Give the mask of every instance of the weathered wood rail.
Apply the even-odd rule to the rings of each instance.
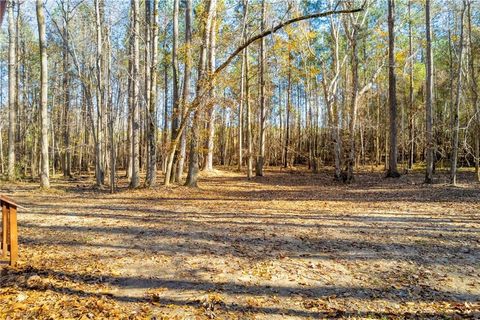
[[[2,209],[2,240],[1,244],[2,254],[2,258],[6,259],[9,253],[10,261],[10,266],[16,266],[18,258],[18,238],[17,215],[17,208],[23,208],[20,206],[7,196],[0,195],[0,205]]]

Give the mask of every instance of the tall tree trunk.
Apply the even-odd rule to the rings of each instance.
[[[130,188],[136,188],[140,185],[139,170],[139,163],[140,141],[139,132],[140,128],[139,117],[139,45],[139,0],[132,0],[133,12],[133,65],[132,80],[133,84],[132,119],[132,175],[130,183]]]
[[[260,69],[259,71],[260,75],[260,103],[259,126],[259,137],[258,154],[256,166],[256,176],[263,176],[264,174],[263,170],[265,158],[265,124],[266,118],[265,95],[265,39],[263,36],[260,40],[260,63],[259,61]],[[261,27],[261,33],[265,30],[266,9],[265,0],[262,0]]]
[[[168,94],[169,90],[168,79],[168,68],[169,64],[167,58],[167,54],[165,54],[163,59],[164,73],[164,100],[163,131],[163,135],[162,139],[163,141],[162,164],[162,171],[166,173],[168,169],[167,154],[168,144],[169,146],[168,139],[168,113],[169,107]],[[167,49],[166,37],[163,46],[166,53]],[[173,124],[174,112],[172,109],[172,122]]]
[[[127,123],[128,121],[127,130],[127,137],[126,141],[127,145],[127,159],[126,178],[131,181],[132,173],[132,164],[133,144],[132,139],[133,133],[132,126],[133,120],[132,116],[133,116],[132,110],[133,104],[133,81],[132,77],[133,73],[133,63],[132,59],[133,51],[133,17],[131,14],[130,19],[129,31],[128,54],[128,78],[127,82],[128,98],[128,116]]]
[[[179,84],[179,73],[178,50],[178,43],[179,25],[178,21],[179,17],[179,0],[174,0],[173,13],[173,24],[172,47],[172,78],[173,82],[172,91],[173,98],[172,105],[173,106],[172,113],[172,120],[171,141],[174,140],[180,125],[181,118],[180,107]],[[178,159],[180,156],[178,148],[174,156],[174,163],[178,163]],[[175,177],[175,171],[172,177],[173,181]],[[176,169],[174,166],[174,172]],[[168,163],[165,164],[168,166]]]
[[[458,146],[459,136],[459,112],[460,102],[462,91],[462,66],[463,60],[464,38],[464,15],[466,8],[466,0],[464,0],[461,12],[460,19],[460,26],[459,49],[458,55],[459,59],[458,64],[456,93],[454,110],[453,119],[454,128],[453,132],[452,145],[451,170],[450,175],[450,181],[452,185],[456,185],[457,177]]]
[[[97,116],[95,122],[92,120],[92,127],[96,123],[96,138],[94,139],[95,147],[95,165],[96,169],[95,173],[97,186],[103,186],[105,174],[104,161],[104,150],[103,145],[104,141],[103,128],[105,96],[105,92],[103,56],[103,39],[102,35],[103,21],[104,7],[103,0],[95,0],[95,10],[97,53],[96,57],[97,85],[97,92],[96,96],[97,106]]]
[[[358,30],[359,26],[354,22],[352,22],[352,32],[349,36],[349,43],[351,47],[352,52],[351,63],[351,75],[352,79],[350,115],[350,149],[348,158],[347,163],[347,170],[345,179],[347,183],[354,181],[354,170],[356,149],[355,142],[356,123],[357,115],[358,81],[358,55],[357,38]]]
[[[472,20],[471,3],[469,0],[467,9],[468,19],[468,34],[470,54],[469,65],[471,81],[471,93],[472,105],[473,111],[475,115],[474,122],[474,146],[475,168],[475,177],[476,181],[480,181],[480,109],[478,103],[478,92],[477,75],[475,71],[475,55],[477,47],[474,47],[474,42],[472,36]]]
[[[63,169],[64,177],[72,177],[71,168],[71,157],[70,142],[69,121],[70,99],[70,90],[69,51],[69,22],[70,18],[68,15],[69,10],[68,5],[68,1],[61,5],[67,6],[63,8],[65,14],[64,18],[63,39],[63,46],[62,50],[63,60],[63,80],[64,102],[64,113],[63,118],[64,122],[63,129],[64,148],[63,161]]]
[[[157,121],[156,117],[157,83],[157,74],[158,52],[158,0],[153,0],[153,17],[149,22],[151,25],[152,40],[150,74],[150,98],[149,105],[148,126],[149,162],[148,160],[149,166],[147,173],[146,185],[149,187],[155,186],[156,182],[157,160]]]
[[[426,33],[426,68],[427,72],[426,77],[426,99],[425,103],[426,113],[426,166],[425,183],[433,183],[433,132],[432,128],[433,124],[432,117],[432,108],[433,86],[432,76],[433,64],[432,58],[431,35],[430,1],[431,0],[425,0]]]
[[[143,128],[142,132],[144,138],[140,140],[144,151],[143,158],[145,159],[146,167],[146,173],[145,186],[148,186],[149,172],[151,172],[149,135],[148,131],[150,130],[149,121],[150,115],[147,113],[150,107],[151,91],[151,78],[150,74],[151,62],[151,14],[151,0],[145,0],[145,10],[144,33],[145,42],[144,49],[144,88],[143,86],[144,93],[143,106],[142,110]]]
[[[186,51],[184,69],[184,77],[182,97],[181,108],[182,121],[186,121],[188,116],[186,115],[185,110],[187,109],[187,105],[190,101],[190,85],[192,53],[191,43],[192,39],[192,5],[191,0],[186,0],[185,15],[185,43]],[[187,137],[185,131],[182,131],[180,141],[180,150],[178,162],[176,170],[176,174],[175,181],[181,182],[184,169],[184,165],[186,153],[186,147]]]
[[[15,137],[16,115],[15,101],[16,93],[16,87],[15,74],[16,66],[15,43],[16,33],[14,19],[14,0],[8,0],[8,24],[9,46],[8,71],[8,81],[9,91],[8,97],[9,109],[8,113],[9,115],[8,138],[8,157],[7,178],[11,181],[15,180]]]
[[[106,98],[108,98],[107,109],[107,120],[109,140],[109,153],[110,157],[109,161],[110,177],[110,193],[114,194],[116,187],[116,148],[114,132],[114,121],[115,119],[113,105],[113,95],[111,82],[110,80],[111,76],[110,76],[112,68],[111,48],[109,28],[106,28],[106,43],[107,65],[107,73],[106,78],[108,81]],[[121,82],[119,81],[118,85],[117,100],[117,111],[119,102],[121,89]]]
[[[202,99],[201,104],[205,105],[205,96],[211,86],[211,82],[207,84],[212,78],[207,72],[207,63],[208,51],[210,42],[211,30],[214,17],[214,13],[216,10],[216,0],[208,0],[207,3],[204,19],[203,36],[198,72],[197,89],[196,95]],[[199,148],[200,130],[199,126],[201,108],[196,108],[194,115],[192,126],[192,132],[190,148],[189,168],[185,185],[191,187],[198,187],[199,157]]]
[[[389,160],[389,164],[387,173],[387,177],[391,177],[395,178],[400,177],[397,168],[397,112],[396,84],[395,63],[395,35],[394,30],[395,8],[395,0],[388,0],[388,23],[389,45],[389,49],[388,53],[389,57],[389,98],[390,120],[390,139]]]
[[[340,66],[339,47],[339,28],[334,22],[333,17],[330,17],[330,31],[332,39],[333,39],[331,47],[332,55],[332,69],[333,77],[328,85],[325,78],[322,78],[322,83],[325,99],[327,106],[331,136],[333,141],[334,169],[334,179],[338,181],[341,179],[342,156],[342,142],[340,121],[339,116],[337,90],[341,70]]]
[[[253,146],[252,113],[250,101],[249,78],[249,71],[248,52],[248,48],[245,48],[244,52],[244,56],[243,58],[245,62],[245,98],[246,114],[247,120],[246,118],[247,134],[247,178],[250,179],[253,177]]]
[[[289,50],[288,55],[288,86],[287,91],[286,114],[285,134],[284,157],[284,168],[287,168],[289,164],[289,159],[288,154],[290,142],[290,121],[291,105],[292,77],[292,68],[291,64],[292,54]]]
[[[41,161],[40,184],[41,188],[50,188],[49,177],[49,166],[48,143],[48,100],[48,67],[46,41],[46,31],[44,11],[42,0],[37,0],[36,4],[36,8],[39,37],[39,42],[41,61],[41,71],[40,80],[41,84],[40,105],[41,131]]]
[[[213,79],[212,84],[210,88],[209,97],[210,101],[208,104],[208,125],[207,150],[207,155],[204,168],[205,171],[213,171],[213,157],[214,147],[215,125],[215,89],[214,91],[215,84]],[[209,55],[208,69],[209,75],[215,70],[216,58],[216,13],[214,12],[211,29]]]
[[[245,56],[242,52],[241,67],[240,90],[240,97],[238,115],[238,170],[241,170],[243,163],[243,129],[244,131],[243,122],[243,113],[244,101],[245,95],[244,97],[245,87]],[[242,40],[245,41],[246,33],[247,20],[248,8],[248,0],[243,0],[242,3],[243,8],[242,29]]]
[[[409,153],[408,168],[411,169],[413,168],[414,152],[414,105],[413,79],[414,59],[413,55],[412,34],[412,25],[411,10],[412,0],[408,0],[408,16],[409,24],[408,22],[409,42],[409,101],[408,99],[409,107]]]

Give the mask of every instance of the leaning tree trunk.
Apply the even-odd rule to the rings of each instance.
[[[48,66],[46,46],[46,31],[44,9],[42,0],[37,0],[36,4],[39,38],[39,42],[41,61],[41,84],[40,107],[41,129],[41,160],[40,183],[41,188],[49,188],[50,185],[49,180],[49,166],[48,143],[48,107],[47,103],[48,95]]]
[[[296,22],[338,14],[343,14],[359,12],[363,10],[363,8],[357,8],[350,10],[335,10],[323,12],[318,12],[311,14],[295,17],[282,22],[277,25],[251,37],[238,47],[226,58],[224,62],[219,65],[212,74],[207,77],[202,76],[203,69],[199,67],[199,75],[197,83],[197,94],[194,100],[189,104],[185,114],[192,112],[201,111],[204,103],[205,94],[211,86],[212,80],[219,76],[224,69],[227,68],[238,55],[253,43],[258,40],[275,33],[285,27]],[[188,120],[185,117],[181,123],[177,137],[171,142],[167,157],[168,161],[168,165],[167,168],[171,168],[175,151],[178,143],[180,141],[179,136],[185,128]],[[205,45],[203,46],[201,52],[200,61],[205,61],[206,55]],[[186,185],[192,185],[192,180],[196,186],[196,176],[189,179],[188,176]],[[165,184],[168,184],[169,175],[167,169]],[[208,4],[212,2],[216,2],[216,0],[211,0]],[[204,36],[208,34],[204,29]],[[208,43],[207,41],[202,41],[203,44]],[[202,21],[207,21],[210,19],[203,19]],[[195,128],[195,122],[191,127]],[[195,151],[190,153],[193,156]],[[199,64],[204,66],[204,62]]]

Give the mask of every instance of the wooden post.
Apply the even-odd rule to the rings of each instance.
[[[2,258],[6,258],[10,251],[10,266],[16,266],[18,258],[18,241],[17,218],[17,209],[18,205],[12,200],[5,196],[0,196],[0,204],[2,208]]]
[[[8,213],[6,205],[6,203],[0,200],[0,202],[2,209],[2,258],[6,258],[8,249],[7,244],[7,225]]]
[[[17,222],[17,208],[14,206],[10,206],[9,215],[9,231],[10,242],[9,240],[10,246],[10,265],[15,267],[18,259],[18,243]]]

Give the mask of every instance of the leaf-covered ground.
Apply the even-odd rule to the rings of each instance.
[[[355,183],[345,185],[333,182],[330,173],[312,174],[302,171],[268,170],[266,177],[248,181],[239,173],[219,171],[202,178],[199,190],[177,187],[129,191],[123,179],[121,192],[112,195],[92,188],[93,177],[84,177],[74,180],[54,179],[51,191],[40,191],[34,183],[2,184],[1,193],[8,193],[28,209],[19,213],[20,261],[17,269],[8,268],[4,261],[0,266],[0,319],[151,319],[270,319],[369,318],[480,318],[480,187],[474,183],[472,174],[462,173],[459,187],[449,187],[443,175],[434,186],[423,186],[421,173],[406,175],[396,180],[384,179],[381,173],[365,173],[358,175]]]

